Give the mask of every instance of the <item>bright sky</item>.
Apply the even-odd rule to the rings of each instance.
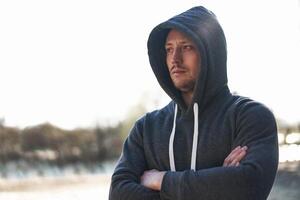
[[[133,105],[140,101],[146,91],[148,102],[155,100],[165,104],[169,99],[159,87],[149,65],[146,46],[148,36],[153,27],[163,21],[196,5],[204,5],[216,14],[226,34],[228,46],[228,72],[230,89],[244,96],[248,96],[264,103],[273,110],[276,116],[290,122],[300,121],[299,66],[300,68],[300,6],[298,0],[261,0],[237,1],[231,0],[223,1],[211,0],[195,1],[189,0],[112,1],[79,0],[10,0],[0,2],[0,118],[5,118],[6,125],[23,127],[48,121],[60,127],[69,129],[81,126],[91,126],[98,122],[103,124],[122,119]]]

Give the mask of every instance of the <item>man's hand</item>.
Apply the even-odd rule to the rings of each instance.
[[[247,149],[247,146],[242,147],[240,146],[237,147],[228,155],[224,161],[223,165],[224,167],[235,166],[239,166],[241,160],[245,157]]]
[[[164,175],[167,172],[163,171],[159,171],[155,169],[151,169],[153,170],[145,171],[144,173],[141,177],[141,185],[142,185],[150,189],[159,191],[161,190],[161,186]]]
[[[150,170],[146,171],[145,171],[141,177],[141,185],[142,185],[150,189],[160,191],[163,178],[166,172],[164,171],[159,171],[155,169]],[[238,146],[228,155],[224,161],[223,165],[224,167],[235,166],[239,166],[241,160],[245,157],[247,149],[247,146],[241,147],[242,146]]]

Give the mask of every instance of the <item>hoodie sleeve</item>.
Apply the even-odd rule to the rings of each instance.
[[[160,194],[162,200],[181,200],[185,199],[194,200],[198,199],[213,200],[263,200],[267,199],[273,184],[277,169],[278,163],[278,152],[277,129],[275,120],[273,115],[265,106],[254,104],[244,106],[238,113],[236,117],[236,136],[233,146],[244,145],[248,146],[247,154],[238,167],[217,167],[195,171],[189,170],[178,172],[167,172],[164,177]]]
[[[146,162],[144,154],[142,135],[142,124],[140,119],[132,129],[129,135],[124,144],[123,151],[112,177],[109,196],[109,200],[160,200],[159,192],[149,189],[145,187],[140,184],[140,178],[146,169]]]

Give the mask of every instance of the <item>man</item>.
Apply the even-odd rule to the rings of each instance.
[[[198,199],[213,200],[248,200],[262,200],[267,198],[275,178],[278,162],[278,149],[276,124],[273,114],[263,105],[248,98],[232,95],[229,91],[227,84],[226,63],[226,43],[224,34],[214,14],[203,7],[195,7],[160,24],[152,30],[148,42],[148,53],[151,66],[161,86],[172,100],[167,106],[159,110],[148,113],[136,122],[124,144],[123,152],[112,177],[110,192],[110,200],[124,199],[129,200],[154,200],[194,200]]]

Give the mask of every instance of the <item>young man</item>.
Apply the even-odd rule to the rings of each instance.
[[[278,161],[278,149],[276,124],[273,114],[263,105],[248,98],[232,95],[229,91],[227,84],[226,61],[226,43],[224,34],[214,14],[203,7],[195,7],[170,19],[154,28],[149,36],[148,49],[150,63],[159,83],[172,100],[167,106],[159,110],[148,113],[137,121],[125,142],[123,152],[112,177],[110,193],[110,200],[124,199],[129,200],[147,199],[176,200],[217,199],[227,200],[260,200],[267,199],[275,177]]]

